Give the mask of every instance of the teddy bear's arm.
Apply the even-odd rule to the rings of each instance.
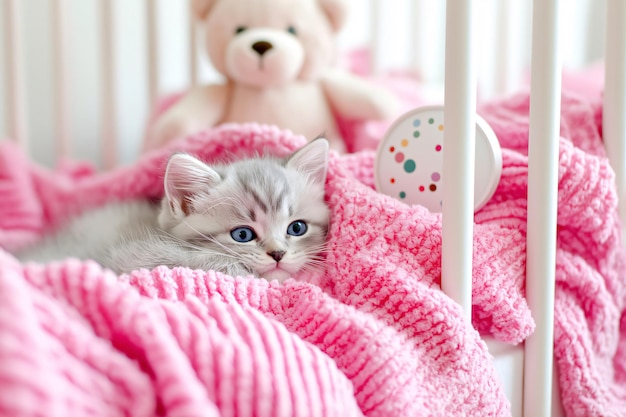
[[[192,89],[179,100],[158,117],[148,132],[144,146],[145,150],[155,149],[174,139],[188,135],[218,124],[222,119],[226,110],[230,87],[222,84],[212,84]]]
[[[399,108],[398,100],[388,91],[380,87],[374,85],[362,78],[344,71],[338,69],[327,72],[321,81],[327,98],[332,108],[340,115],[348,119],[371,120],[386,120],[397,116],[397,112]]]

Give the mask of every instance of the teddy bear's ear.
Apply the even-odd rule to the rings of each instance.
[[[318,0],[320,5],[324,11],[327,15],[334,31],[337,32],[342,28],[346,20],[347,15],[348,11],[348,0]]]
[[[200,20],[204,20],[216,2],[216,0],[191,0],[191,6],[194,13],[196,17]]]

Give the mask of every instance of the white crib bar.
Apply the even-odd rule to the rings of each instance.
[[[100,4],[101,26],[102,26],[101,39],[102,63],[102,93],[101,97],[102,103],[102,136],[101,140],[103,156],[103,164],[104,168],[109,169],[115,166],[117,162],[117,112],[116,114],[117,92],[116,61],[114,43],[113,1],[109,0],[102,0]]]
[[[524,417],[550,416],[551,411],[552,390],[554,305],[555,285],[557,197],[558,189],[558,152],[560,125],[561,61],[559,40],[560,22],[560,0],[535,0],[533,4],[533,15],[530,114],[528,185],[528,210],[526,296],[536,327],[534,332],[525,342],[524,389]]]
[[[5,96],[6,120],[9,137],[21,145],[25,148],[27,144],[27,128],[24,98],[23,65],[22,66],[23,55],[21,31],[21,19],[18,7],[18,0],[4,0],[4,16],[3,27],[4,25],[6,79],[4,81],[6,88]]]
[[[514,86],[520,82],[519,65],[516,61],[520,53],[519,49],[515,43],[515,30],[520,28],[515,25],[516,19],[519,19],[520,4],[520,0],[501,0],[493,4],[497,9],[496,33],[498,34],[495,44],[496,46],[494,78],[494,92],[499,95],[503,95],[508,93],[512,90]]]
[[[444,139],[442,180],[446,182],[443,191],[442,224],[442,290],[462,306],[467,319],[471,321],[474,194],[475,147],[476,79],[474,37],[474,4],[472,0],[446,0],[446,33],[444,113]]]
[[[371,74],[376,74],[380,73],[381,67],[380,53],[381,47],[381,37],[379,13],[380,9],[383,4],[381,0],[372,0],[370,11],[370,40],[369,69]]]
[[[148,80],[148,105],[153,106],[157,99],[159,91],[159,83],[160,77],[159,64],[158,33],[157,29],[158,21],[158,2],[154,0],[146,0],[147,43]]]
[[[409,67],[414,70],[415,70],[418,75],[422,75],[421,67],[422,55],[420,52],[420,48],[423,38],[420,29],[423,26],[417,23],[420,22],[420,18],[424,10],[424,6],[422,0],[415,0],[411,2],[411,18],[414,24],[410,25],[409,31],[410,41],[410,49],[409,53],[410,59],[410,63]]]
[[[622,0],[608,0],[606,22],[605,82],[603,116],[603,136],[610,163],[616,174],[616,181],[619,203],[621,224],[626,226],[626,3]]]
[[[412,0],[410,3],[411,23],[409,26],[409,31],[411,38],[408,64],[409,68],[416,74],[423,85],[438,88],[442,86],[443,80],[441,68],[443,67],[444,55],[441,51],[441,43],[443,43],[445,34],[442,23],[444,16],[443,2],[434,2],[430,0]]]
[[[199,81],[198,70],[199,59],[198,58],[198,38],[196,18],[191,2],[193,0],[189,0],[189,40],[190,38],[189,47],[189,72],[190,86],[193,87],[197,86]]]
[[[70,157],[70,145],[71,141],[70,132],[69,89],[69,66],[67,42],[67,33],[68,22],[67,15],[68,11],[67,2],[64,0],[55,0],[52,5],[52,26],[53,62],[55,111],[55,131],[56,153],[57,160]]]

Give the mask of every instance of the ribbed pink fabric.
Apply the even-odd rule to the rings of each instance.
[[[373,151],[331,157],[326,191],[332,214],[326,272],[322,277],[300,277],[304,282],[289,281],[282,285],[249,278],[232,278],[217,273],[161,268],[118,278],[92,264],[67,261],[51,265],[24,267],[4,253],[0,261],[1,309],[0,314],[0,410],[11,415],[66,415],[127,413],[133,415],[237,415],[498,416],[510,413],[482,341],[469,323],[464,322],[457,306],[439,291],[441,238],[440,217],[420,207],[409,207],[373,191]],[[576,98],[564,96],[560,157],[558,254],[555,349],[565,407],[569,415],[622,415],[626,398],[626,341],[624,253],[620,246],[613,175],[603,155],[596,108]],[[97,175],[48,172],[29,163],[9,144],[0,145],[0,245],[10,250],[40,237],[42,232],[83,209],[117,199],[160,196],[163,164],[173,150],[185,150],[207,160],[232,158],[260,150],[283,155],[303,144],[305,139],[272,127],[253,125],[228,125],[192,136],[146,156],[132,166]],[[522,95],[480,108],[503,144],[504,170],[496,195],[476,216],[474,261],[473,324],[480,332],[516,344],[532,333],[534,325],[524,297],[528,96]]]

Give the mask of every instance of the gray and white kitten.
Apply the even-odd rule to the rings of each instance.
[[[320,138],[311,142],[285,159],[258,157],[227,164],[210,166],[187,154],[174,154],[168,162],[164,181],[165,195],[159,206],[143,200],[111,204],[77,217],[56,233],[18,255],[19,259],[43,262],[70,257],[93,260],[119,273],[126,273],[139,268],[151,268],[161,265],[220,271],[232,275],[252,274],[268,279],[284,280],[301,270],[316,269],[321,265],[329,219],[329,211],[323,199],[329,146],[326,139]]]

